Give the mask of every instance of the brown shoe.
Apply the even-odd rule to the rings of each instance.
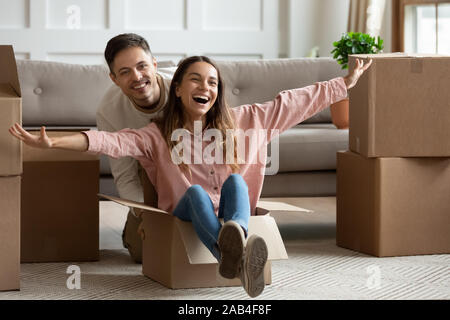
[[[264,269],[268,256],[268,250],[265,242],[263,238],[256,235],[251,235],[247,241],[247,243],[242,261],[241,272],[240,276],[242,284],[249,296],[253,298],[259,296],[263,291],[265,287]]]
[[[223,224],[218,237],[218,245],[221,255],[221,259],[219,263],[219,272],[223,278],[233,279],[239,276],[241,262],[244,251],[244,246],[245,238],[243,229],[238,223],[230,220]]]
[[[142,240],[140,235],[138,232],[138,228],[143,218],[135,216],[133,212],[129,211],[128,213],[127,220],[124,227],[122,234],[122,239],[124,247],[128,250],[130,255],[132,259],[135,263],[142,263]]]

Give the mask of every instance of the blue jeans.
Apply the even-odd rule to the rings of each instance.
[[[219,208],[218,217],[216,216],[212,202],[207,192],[199,185],[192,185],[186,192],[180,200],[172,214],[183,221],[192,221],[195,230],[200,239],[215,257],[220,261],[220,252],[217,245],[218,236],[222,226],[218,218],[223,218],[225,222],[232,220],[239,224],[243,228],[246,235],[248,230],[248,223],[250,215],[250,206],[247,185],[241,175],[237,174],[231,174],[224,183],[222,187]]]

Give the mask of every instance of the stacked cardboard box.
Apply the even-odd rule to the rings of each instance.
[[[23,145],[23,173],[21,199],[21,262],[53,262],[76,261],[96,261],[99,257],[99,207],[97,194],[99,189],[99,157],[95,155],[59,149],[46,150],[28,147]],[[57,131],[47,130],[48,136],[52,137],[70,135],[75,131]],[[33,134],[38,135],[39,131],[28,130]]]
[[[377,55],[350,55],[350,68],[354,67],[356,58],[365,60],[373,59],[372,65],[363,75],[356,86],[350,90],[350,106],[349,151],[337,153],[337,245],[376,256],[388,256],[450,253],[450,76],[450,56],[409,56],[405,54],[381,54]]]
[[[7,290],[15,290],[20,289],[20,195],[22,164],[22,151],[20,141],[11,136],[8,132],[8,128],[12,126],[15,122],[21,123],[21,110],[22,106],[21,93],[17,72],[16,63],[12,46],[1,45],[0,48],[0,291]]]

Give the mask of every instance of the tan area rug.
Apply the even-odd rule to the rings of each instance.
[[[284,241],[289,256],[289,260],[275,261],[272,265],[272,282],[257,299],[273,300],[362,299],[450,299],[450,255],[432,255],[386,258],[377,258],[335,246],[335,198],[318,199],[306,199],[287,201],[292,204],[314,210],[314,213],[274,215]],[[142,275],[141,266],[132,262],[126,249],[121,249],[120,235],[128,209],[115,206],[109,202],[101,202],[101,213],[100,246],[100,261],[87,263],[41,263],[21,265],[21,291],[0,292],[0,299],[89,299],[156,299],[160,300],[173,299],[207,299],[222,300],[249,299],[242,287],[187,289],[171,290]],[[66,271],[71,264],[80,267],[80,289],[68,289],[67,282],[70,276]]]
[[[290,258],[286,261],[273,262],[273,284],[269,285],[258,299],[291,300],[314,299],[450,299],[450,255],[439,255],[387,258],[375,258],[337,247],[331,238],[313,241],[286,241],[286,247]],[[242,287],[189,289],[171,290],[142,275],[141,266],[131,263],[127,250],[101,250],[101,261],[90,263],[75,263],[81,269],[80,289],[68,289],[66,283],[70,275],[66,273],[69,263],[22,264],[21,291],[0,292],[0,299],[177,299],[248,299]]]

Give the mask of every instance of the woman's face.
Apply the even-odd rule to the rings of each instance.
[[[176,96],[180,98],[182,103],[185,114],[190,121],[202,120],[206,114],[214,104],[217,98],[219,81],[217,71],[211,64],[202,61],[200,62],[196,62],[189,66],[184,75],[180,83],[176,88]]]

